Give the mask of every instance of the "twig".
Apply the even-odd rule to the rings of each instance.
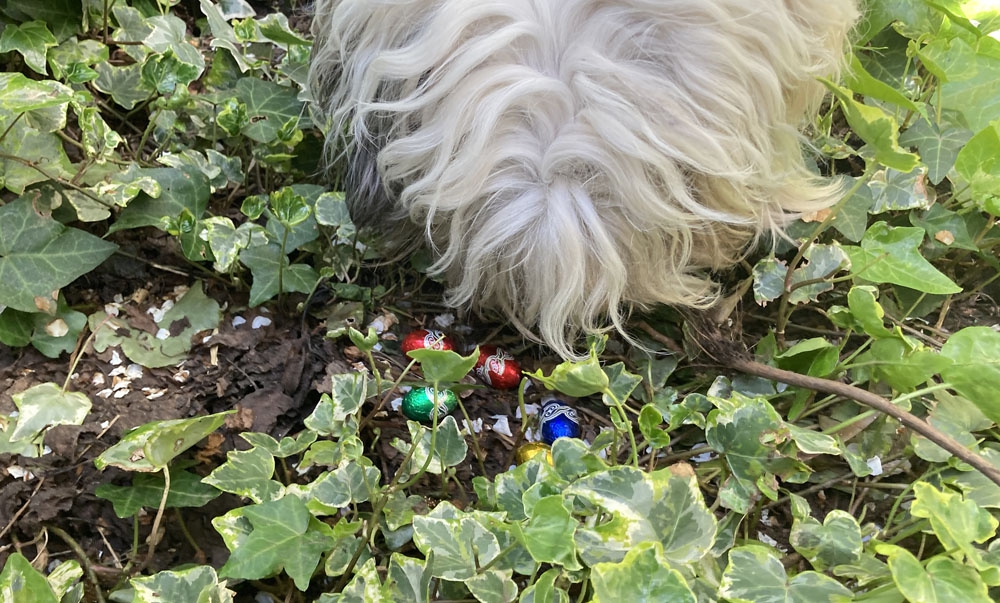
[[[71,548],[78,558],[89,580],[92,584],[94,588],[94,595],[98,603],[105,603],[101,586],[99,582],[88,557],[79,544],[66,532],[60,528],[52,525],[46,525],[47,529],[53,533],[61,539]]]
[[[765,365],[740,355],[718,359],[729,367],[744,373],[823,393],[831,394],[854,400],[858,402],[894,418],[906,427],[920,434],[977,470],[1000,487],[1000,469],[989,463],[986,459],[928,423],[878,395],[854,386],[836,381],[808,376]]]
[[[0,540],[4,539],[3,538],[14,525],[20,517],[28,508],[32,500],[42,486],[45,481],[45,477],[43,475],[39,480],[34,490],[22,506],[16,511],[7,524],[0,532]]]

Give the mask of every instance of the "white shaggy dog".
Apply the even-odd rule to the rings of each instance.
[[[858,16],[855,0],[316,0],[311,91],[331,120],[329,146],[347,151],[347,197],[357,222],[377,225],[397,245],[425,238],[437,255],[433,271],[447,277],[449,304],[499,307],[523,332],[536,334],[555,351],[569,358],[578,332],[612,326],[620,330],[628,307],[661,303],[692,307],[709,306],[719,293],[708,272],[737,262],[751,238],[778,233],[794,214],[826,208],[838,199],[839,190],[811,174],[804,165],[799,127],[821,101],[824,90],[816,78],[837,72],[848,32]]]

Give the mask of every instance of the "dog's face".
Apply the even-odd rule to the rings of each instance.
[[[394,237],[425,239],[437,253],[433,270],[448,277],[450,304],[497,306],[522,330],[537,334],[558,353],[570,357],[576,333],[611,326],[620,329],[628,306],[662,303],[696,307],[710,305],[718,291],[706,272],[735,262],[750,238],[779,231],[791,214],[817,210],[836,202],[839,189],[815,178],[803,165],[798,127],[820,101],[824,91],[815,78],[837,72],[847,33],[857,16],[853,0],[317,0],[312,92],[333,121],[332,137],[346,132],[348,201],[358,222],[384,226]]]

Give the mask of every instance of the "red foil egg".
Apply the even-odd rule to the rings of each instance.
[[[480,349],[480,355],[474,370],[479,378],[488,385],[500,389],[512,389],[517,387],[521,380],[521,370],[519,365],[512,355],[505,351],[492,345],[482,345]]]
[[[415,329],[406,335],[402,341],[401,348],[404,353],[417,349],[454,350],[454,345],[452,340],[439,330]]]

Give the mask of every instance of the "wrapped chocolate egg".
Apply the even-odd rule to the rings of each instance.
[[[439,330],[415,329],[406,335],[402,341],[401,348],[404,353],[417,349],[454,350],[454,345],[452,340]]]
[[[543,460],[551,465],[553,461],[552,459],[550,446],[546,444],[538,442],[532,442],[521,445],[516,451],[515,456],[515,462],[518,466],[535,458],[539,458],[539,460]]]
[[[434,414],[435,390],[430,387],[413,388],[403,396],[401,408],[403,414],[409,419],[418,421],[429,422],[433,421]],[[457,396],[450,390],[440,390],[436,394],[438,421],[457,407],[458,401]]]
[[[499,389],[511,389],[517,387],[521,380],[521,373],[520,366],[511,354],[493,345],[484,345],[480,348],[480,354],[474,370],[478,377],[486,384]]]
[[[575,410],[557,399],[553,398],[544,399],[539,421],[539,425],[542,441],[550,445],[558,438],[564,437],[579,438],[581,433],[579,417]]]

